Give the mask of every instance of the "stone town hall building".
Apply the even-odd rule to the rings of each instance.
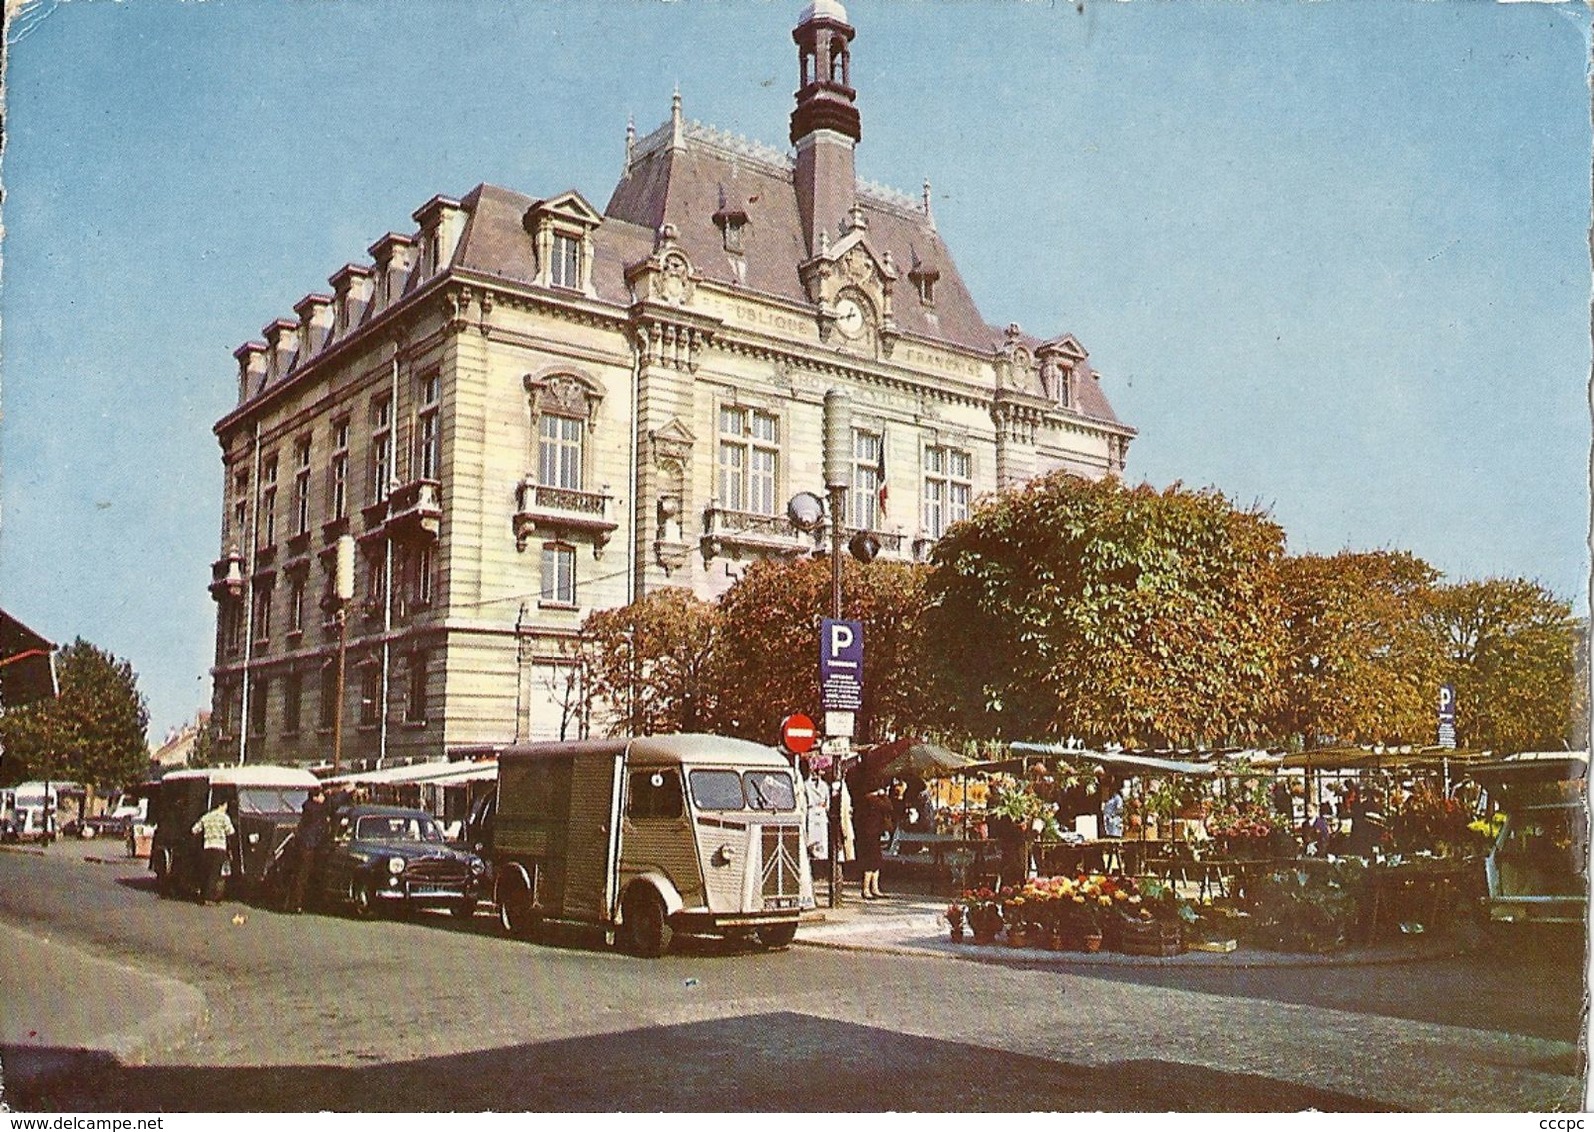
[[[855,31],[837,0],[813,0],[794,29],[800,76],[787,153],[683,120],[678,94],[669,120],[643,139],[628,131],[624,173],[601,211],[575,189],[537,197],[482,183],[458,200],[437,195],[414,212],[415,232],[388,234],[330,277],[331,294],[309,294],[238,350],[238,406],[215,425],[225,467],[222,548],[210,585],[218,607],[213,709],[220,739],[250,761],[311,762],[328,758],[335,711],[337,631],[329,610],[338,536],[356,539],[356,595],[348,610],[344,761],[438,756],[457,746],[556,736],[569,725],[569,643],[586,614],[674,585],[708,598],[723,592],[755,557],[812,554],[816,545],[783,517],[790,495],[822,490],[822,400],[832,385],[851,392],[854,477],[845,524],[877,533],[884,559],[919,559],[979,495],[1061,467],[1095,478],[1121,470],[1134,431],[1116,420],[1083,347],[1069,334],[1043,340],[986,322],[968,292],[932,218],[927,184],[922,200],[856,180],[853,153],[861,135],[851,64]]]

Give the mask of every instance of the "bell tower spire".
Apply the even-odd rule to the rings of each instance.
[[[819,249],[821,234],[834,236],[856,200],[854,149],[861,136],[861,124],[850,79],[850,43],[856,33],[840,0],[813,0],[804,9],[792,34],[799,54],[800,83],[791,119],[790,138],[797,151],[795,185],[798,207],[810,256]]]

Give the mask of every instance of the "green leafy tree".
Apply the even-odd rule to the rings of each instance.
[[[1282,679],[1283,694],[1271,728],[1276,737],[1297,739],[1308,747],[1337,743],[1433,743],[1442,653],[1429,616],[1438,574],[1429,564],[1407,552],[1346,552],[1330,556],[1308,555],[1287,558],[1280,566],[1288,654]]]
[[[138,780],[148,766],[147,707],[131,664],[79,638],[57,652],[56,664],[60,696],[0,714],[0,732],[5,748],[4,774],[7,781],[50,779],[83,782],[99,790],[119,787]]]
[[[1448,674],[1456,689],[1458,740],[1466,745],[1503,752],[1561,748],[1571,738],[1581,701],[1575,693],[1574,648],[1576,629],[1569,605],[1535,582],[1521,579],[1494,579],[1444,586],[1437,593],[1430,613],[1448,655]]]
[[[788,561],[764,560],[752,563],[741,579],[720,599],[722,632],[715,650],[713,676],[719,702],[718,725],[727,733],[766,743],[775,742],[780,720],[794,710],[820,716],[818,669],[820,623],[832,610],[831,569],[828,557]],[[922,608],[925,567],[880,561],[867,565],[843,558],[843,617],[864,624],[863,708],[855,724],[861,741],[894,730],[917,728],[922,724],[918,624]]]
[[[706,676],[720,620],[714,604],[697,599],[685,590],[672,588],[654,592],[628,606],[590,613],[581,629],[581,645],[586,669],[588,702],[603,704],[594,714],[608,713],[608,730],[617,736],[705,730],[712,725],[715,709],[715,690]]]
[[[940,540],[928,586],[922,636],[940,721],[947,732],[974,737],[1078,737],[1096,742],[1191,744],[1249,737],[1269,705],[1282,655],[1276,572],[1284,542],[1281,529],[1258,510],[1239,510],[1215,490],[1129,488],[1112,479],[1093,482],[1060,471],[997,496]]]

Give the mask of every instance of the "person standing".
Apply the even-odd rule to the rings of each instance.
[[[805,817],[805,839],[810,859],[816,861],[828,858],[829,847],[829,788],[811,764],[804,760],[802,766],[804,774],[803,789],[807,805]]]
[[[1102,805],[1102,836],[1106,838],[1120,838],[1124,837],[1125,819],[1125,799],[1121,790],[1114,788]]]
[[[222,871],[227,859],[229,840],[236,832],[227,810],[227,805],[224,800],[208,811],[193,825],[191,832],[202,838],[202,885],[199,902],[207,904],[219,904],[221,899]]]
[[[880,898],[885,895],[879,888],[879,876],[882,865],[882,841],[891,818],[892,803],[884,788],[872,790],[858,802],[855,816],[858,858],[862,872],[862,895],[865,901]]]
[[[1301,827],[1300,834],[1303,850],[1308,856],[1324,857],[1328,855],[1332,834],[1329,822],[1322,814],[1318,806],[1308,805],[1306,820]]]
[[[292,913],[301,912],[317,855],[326,840],[329,816],[324,787],[318,783],[311,790],[301,810],[300,818],[294,834],[295,856],[295,868],[285,910]]]

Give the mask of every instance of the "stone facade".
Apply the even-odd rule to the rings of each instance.
[[[1070,335],[1044,340],[984,322],[937,232],[928,201],[855,181],[851,155],[858,138],[850,55],[853,32],[837,2],[811,4],[795,29],[801,75],[789,155],[683,119],[678,94],[669,120],[645,139],[628,130],[625,173],[602,212],[575,191],[538,199],[483,184],[458,201],[438,196],[414,213],[415,232],[388,234],[330,278],[331,294],[309,296],[238,351],[239,405],[215,426],[226,471],[221,548],[210,586],[218,604],[214,717],[220,739],[251,761],[320,762],[330,758],[338,633],[332,596],[339,536],[356,544],[356,598],[347,606],[343,763],[436,756],[456,747],[578,734],[577,691],[564,657],[584,616],[669,585],[716,597],[758,556],[814,554],[817,543],[785,521],[785,503],[796,491],[822,492],[822,400],[833,385],[852,394],[854,479],[846,525],[874,532],[886,559],[918,560],[978,496],[1061,467],[1092,477],[1120,471],[1134,431],[1116,420],[1083,347]]]

